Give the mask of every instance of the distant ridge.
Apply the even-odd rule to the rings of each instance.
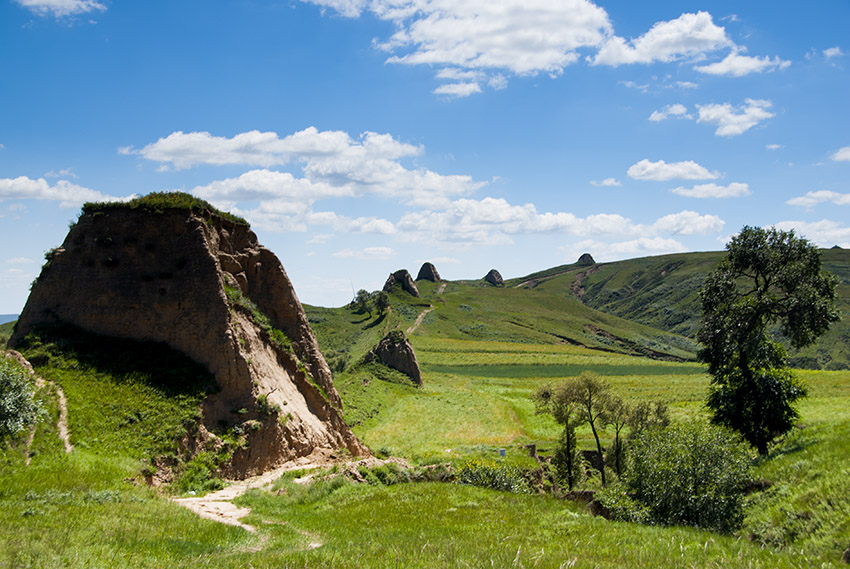
[[[0,314],[0,324],[2,324],[14,321],[18,319],[19,315],[15,314]]]

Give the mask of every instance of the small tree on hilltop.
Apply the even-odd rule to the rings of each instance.
[[[708,364],[712,380],[707,405],[713,413],[712,422],[735,429],[763,455],[770,441],[791,429],[798,416],[793,404],[806,394],[805,388],[788,369],[785,350],[769,333],[769,327],[776,323],[795,348],[801,348],[814,342],[838,317],[835,307],[835,282],[832,276],[821,271],[819,252],[815,246],[791,232],[751,227],[745,227],[727,246],[727,256],[707,278],[700,292],[703,313],[702,326],[697,336],[703,346],[699,353],[700,360]]]
[[[389,295],[384,291],[380,291],[376,293],[374,300],[375,307],[379,314],[385,314],[389,308],[390,304],[389,299]]]
[[[353,303],[355,307],[359,313],[368,313],[371,318],[371,297],[370,293],[363,289],[360,289],[357,293]]]

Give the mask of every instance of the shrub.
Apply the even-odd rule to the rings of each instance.
[[[457,469],[456,478],[457,483],[488,488],[495,490],[519,493],[530,493],[531,489],[521,469],[514,466],[503,464],[496,464],[480,461],[471,461],[463,464]]]
[[[747,446],[731,431],[697,422],[662,429],[649,429],[635,438],[630,455],[630,467],[624,478],[625,486],[635,500],[646,507],[653,522],[670,525],[689,525],[727,533],[739,528],[743,520],[743,499],[745,489],[750,482],[751,457]]]
[[[4,358],[0,363],[0,441],[8,437],[13,437],[33,424],[40,418],[43,412],[41,405],[34,399],[34,388],[25,369],[13,362]]]

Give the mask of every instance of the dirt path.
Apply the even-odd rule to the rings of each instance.
[[[30,375],[34,378],[36,389],[40,390],[46,387],[53,388],[57,394],[59,415],[56,427],[58,435],[63,444],[66,453],[71,453],[74,448],[70,440],[70,434],[68,426],[68,418],[67,401],[64,392],[61,387],[54,383],[46,380],[35,374],[34,368],[20,353],[14,350],[9,350],[4,356],[15,361],[28,371]],[[26,442],[26,464],[27,466],[31,463],[30,449],[33,443],[37,425],[36,423],[31,429]]]
[[[406,330],[406,335],[409,336],[415,332],[419,327],[427,314],[433,310],[434,310],[433,306],[427,309],[426,309],[418,315],[416,320],[414,324]]]
[[[406,335],[409,336],[417,330],[420,326],[426,315],[434,309],[433,305],[419,314],[413,325],[406,330]],[[439,295],[443,293],[446,287],[446,283],[441,283],[436,290],[436,294]]]
[[[268,471],[262,474],[242,480],[231,481],[227,487],[221,490],[199,497],[175,498],[174,502],[196,513],[201,517],[230,525],[238,526],[252,533],[256,532],[256,528],[240,521],[252,511],[248,508],[239,508],[231,501],[252,489],[269,486],[287,471],[321,467],[330,464],[329,459],[320,452],[314,456],[304,457],[288,462],[273,470]],[[317,542],[314,536],[309,536],[313,543]]]

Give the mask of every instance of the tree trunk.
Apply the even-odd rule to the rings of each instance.
[[[604,460],[604,456],[599,437],[597,431],[595,427],[594,421],[590,420],[589,422],[596,442],[597,448],[600,464],[601,482],[603,487],[607,486],[606,485],[606,481]]]

